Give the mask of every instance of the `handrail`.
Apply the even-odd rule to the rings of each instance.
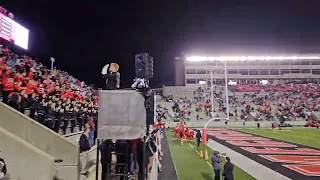
[[[70,133],[62,136],[66,137],[69,137],[81,134],[84,132],[82,131],[77,131],[79,132]]]

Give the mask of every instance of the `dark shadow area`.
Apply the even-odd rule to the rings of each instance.
[[[163,157],[161,162],[162,168],[160,173],[159,174],[158,180],[178,180],[178,178],[176,170],[174,164],[169,147],[168,140],[166,136],[165,131],[163,137],[161,141],[162,142],[161,147],[162,147]]]

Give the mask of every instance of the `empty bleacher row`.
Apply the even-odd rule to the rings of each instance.
[[[194,93],[197,89],[200,86],[164,86],[163,89],[163,94],[166,98],[167,97],[171,95],[172,95],[174,99],[183,98],[187,97],[188,98],[194,97]]]

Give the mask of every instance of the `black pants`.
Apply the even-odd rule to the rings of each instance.
[[[51,129],[53,129],[54,125],[54,121],[56,120],[49,118],[51,119],[46,119],[45,122],[45,126]]]
[[[2,94],[2,102],[6,104],[8,104],[8,95],[12,92],[8,91],[3,91]]]
[[[82,129],[84,125],[84,119],[81,117],[80,117],[76,120],[78,120],[79,127],[79,131],[82,131]]]
[[[35,118],[35,108],[33,107],[30,108],[30,113],[29,117],[33,119]]]
[[[65,136],[67,128],[69,124],[69,119],[64,119],[63,122],[64,124],[62,130],[63,128],[63,133]]]
[[[197,147],[201,146],[200,145],[200,138],[198,139],[197,137]]]
[[[111,171],[111,165],[109,165],[107,163],[103,163],[101,164],[102,166],[102,171],[101,178],[102,176],[101,180],[108,180],[108,175]],[[108,166],[109,166],[109,170],[108,171]]]
[[[143,151],[138,151],[141,150],[141,149],[142,148],[138,149],[137,159],[138,169],[138,180],[144,180],[145,174],[142,172],[145,172],[148,164],[148,157],[146,157],[145,162],[144,164],[143,161]],[[143,166],[144,165],[146,166]]]
[[[37,115],[37,121],[42,124],[43,124],[45,120],[45,115],[42,113],[44,112],[40,113]]]
[[[25,107],[21,106],[20,108],[20,112],[23,114],[25,114]]]
[[[214,180],[221,180],[220,171],[221,170],[214,170],[214,175],[215,173],[214,178]]]
[[[75,132],[74,131],[75,126],[76,128],[76,122],[77,124],[76,119],[72,119],[70,120],[71,122],[71,133]]]
[[[101,158],[102,172],[102,176],[101,174],[102,179],[100,180],[108,180],[108,176],[110,172],[111,174],[111,163],[112,159],[111,146],[110,144],[106,143],[103,151],[101,151]]]
[[[60,116],[55,117],[57,118],[55,122],[54,129],[55,132],[58,133],[59,133],[60,128],[62,123],[62,117]]]

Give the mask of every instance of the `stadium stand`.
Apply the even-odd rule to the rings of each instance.
[[[245,85],[229,86],[228,94],[229,100],[229,113],[230,121],[242,122],[257,121],[255,122],[266,121],[275,121],[283,123],[287,121],[297,121],[301,120],[306,121],[310,121],[314,124],[319,122],[319,107],[320,103],[318,91],[320,86],[312,83],[304,84],[290,83],[292,84],[279,84],[259,85]],[[210,87],[206,87],[202,84],[201,87],[190,86],[164,87],[164,95],[168,97],[173,96],[173,99],[167,98],[167,101],[174,101],[167,105],[163,103],[164,107],[169,108],[175,112],[175,118],[181,118],[175,121],[183,120],[200,122],[202,120],[206,121],[212,118],[212,114],[216,118],[227,117],[226,106],[226,98],[224,86],[213,86],[213,103],[211,103],[211,96]]]
[[[164,86],[163,91],[164,96],[167,97],[171,95],[176,99],[179,98],[183,98],[187,97],[189,98],[194,96],[194,92],[197,90],[198,86],[193,86],[189,87],[185,86]]]
[[[78,140],[84,125],[87,121],[87,117],[92,117],[95,122],[97,118],[97,92],[91,87],[69,75],[68,73],[55,69],[51,71],[42,64],[26,56],[20,56],[13,53],[8,49],[0,49],[2,53],[0,57],[0,90],[1,94],[0,98],[3,103],[0,103],[0,126],[8,132],[12,133],[22,141],[37,149],[34,153],[41,151],[48,156],[53,156],[52,163],[57,171],[53,175],[59,179],[78,179],[79,153]],[[19,154],[15,154],[16,150],[11,153],[3,155],[9,165],[18,162],[13,156],[19,157]],[[10,166],[9,174],[16,170],[14,166]],[[93,147],[89,154],[96,154],[96,149]],[[94,124],[91,124],[90,129],[94,131]],[[58,134],[66,134],[65,138]],[[52,178],[39,178],[42,179],[54,179]],[[93,138],[93,132],[90,138]]]
[[[47,68],[41,63],[36,61],[29,57],[16,55],[6,48],[0,50],[0,70],[0,115],[0,135],[6,138],[1,138],[0,143],[7,146],[0,146],[0,158],[5,159],[8,166],[8,174],[5,176],[11,179],[43,180],[62,179],[87,180],[94,179],[96,167],[96,158],[97,150],[94,139],[98,109],[98,92],[91,87],[73,77],[67,73],[56,69],[51,70]],[[90,128],[89,139],[91,148],[88,152],[87,173],[84,175],[79,172],[83,158],[79,151],[79,143],[84,127]],[[158,168],[162,168],[159,159],[161,153],[157,151],[153,156],[154,161],[149,175],[153,179],[157,179],[158,173]],[[160,151],[162,143],[157,140],[155,141]],[[20,159],[24,159],[24,163],[18,163]],[[156,139],[160,138],[159,132]],[[99,167],[99,173],[101,173],[101,167]],[[22,167],[29,167],[22,170]],[[112,162],[116,163],[113,158]]]
[[[46,68],[43,64],[37,62],[26,56],[19,56],[7,50],[2,51],[6,53],[2,57],[0,63],[0,83],[2,95],[2,102],[9,105],[19,111],[25,114],[57,132],[63,131],[61,132],[65,135],[69,129],[71,133],[75,132],[75,128],[78,124],[80,130],[82,130],[83,124],[86,123],[86,116],[92,116],[96,121],[97,111],[97,104],[98,98],[96,93],[93,88],[78,80],[67,73],[56,69],[50,70]]]

